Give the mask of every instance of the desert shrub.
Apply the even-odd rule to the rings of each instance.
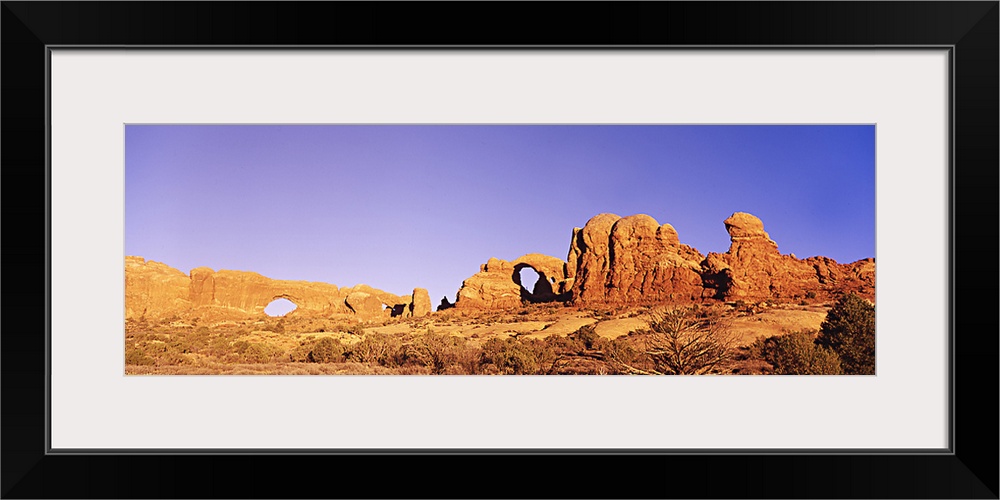
[[[604,358],[613,368],[616,373],[633,373],[646,374],[648,369],[654,368],[653,367],[643,352],[639,350],[630,337],[621,337],[607,341],[603,350],[604,354]]]
[[[141,350],[134,348],[126,348],[125,353],[125,361],[126,365],[155,365],[155,360],[149,357]]]
[[[262,343],[251,343],[245,348],[241,354],[241,360],[246,363],[268,363],[273,361],[284,352],[275,345],[264,342]]]
[[[422,342],[419,341],[414,343],[407,343],[402,345],[395,355],[394,363],[401,366],[420,366],[431,367],[434,363],[430,348]]]
[[[700,319],[693,308],[676,308],[653,313],[647,330],[632,333],[623,341],[640,354],[635,356],[621,344],[622,349],[611,349],[606,357],[625,373],[648,374],[704,374],[713,372],[732,359],[736,352],[736,336],[732,334],[726,321]]]
[[[596,331],[594,324],[589,324],[583,326],[571,334],[574,338],[580,340],[588,350],[594,348],[594,343],[600,338]]]
[[[234,342],[230,344],[231,351],[241,355],[248,349],[251,344],[244,340],[240,340]]]
[[[480,365],[484,373],[513,374],[539,374],[547,372],[555,359],[555,353],[545,342],[534,339],[492,338],[483,345],[480,357]]]
[[[190,359],[177,346],[160,341],[154,341],[143,345],[144,354],[154,359],[155,365],[159,366],[180,365],[190,363]]]
[[[816,292],[811,290],[806,292],[805,297],[808,299],[815,299],[817,296]]]
[[[398,352],[402,346],[401,340],[393,336],[382,334],[373,334],[367,336],[361,341],[351,347],[350,351],[346,357],[351,361],[370,364],[377,364],[388,367],[398,366]]]
[[[345,348],[338,340],[328,337],[324,337],[313,343],[309,352],[306,356],[309,361],[320,363],[331,363],[343,361]]]
[[[341,328],[343,332],[351,335],[360,336],[364,335],[364,328],[359,324],[352,324]]]
[[[472,354],[464,338],[430,333],[418,336],[405,343],[397,352],[397,364],[405,366],[422,366],[428,368],[430,373],[439,374],[469,374],[474,372],[476,357]]]
[[[840,359],[835,352],[814,342],[814,332],[796,332],[788,334],[759,339],[750,346],[752,356],[762,359],[772,366],[773,373],[781,375],[832,375],[841,373]]]
[[[600,351],[604,351],[610,347],[612,340],[602,337],[598,337],[593,343],[593,349]]]
[[[189,357],[182,353],[175,350],[169,350],[157,356],[156,363],[157,366],[166,366],[190,364],[191,361]]]
[[[207,354],[214,356],[222,356],[234,350],[229,338],[222,336],[211,338],[206,347]]]
[[[181,347],[182,352],[199,352],[211,345],[212,337],[210,330],[206,327],[202,326],[196,330],[189,333],[175,333],[176,340],[172,343],[177,347]]]
[[[303,342],[299,345],[288,351],[288,358],[290,362],[297,363],[302,363],[313,362],[311,356],[313,344],[312,342]]]
[[[553,335],[545,338],[544,341],[556,354],[563,355],[574,355],[579,354],[587,349],[585,343],[572,335],[564,337]]]
[[[148,323],[144,317],[137,319],[130,318],[126,320],[125,325],[125,329],[126,333],[131,333],[143,331],[148,329]]]
[[[827,314],[826,318],[821,325],[817,343],[836,352],[840,358],[843,374],[875,374],[875,306],[856,294],[852,293],[839,299]]]

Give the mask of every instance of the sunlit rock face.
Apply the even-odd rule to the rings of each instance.
[[[523,302],[536,303],[568,300],[573,280],[567,276],[567,263],[555,257],[535,253],[522,256],[513,261],[491,258],[484,264],[480,266],[480,272],[465,280],[458,292],[455,307],[461,309],[484,309],[499,310],[520,307]],[[538,273],[539,279],[530,291],[520,282],[520,271],[527,266]]]
[[[778,246],[764,230],[764,224],[759,218],[747,213],[737,212],[723,222],[731,238],[731,247],[725,254],[711,253],[705,259],[703,274],[707,285],[715,289],[717,298],[728,300],[746,299],[753,300],[775,299],[780,300],[791,300],[809,297],[824,299],[851,291],[874,301],[874,259],[865,259],[849,264],[840,264],[828,257],[813,257],[801,260],[792,255],[784,255],[779,252]]]
[[[738,211],[723,222],[732,242],[727,252],[703,254],[682,242],[675,228],[642,213],[625,217],[607,213],[595,215],[581,228],[573,229],[567,261],[534,252],[510,261],[492,258],[461,284],[454,307],[462,309],[506,310],[529,303],[552,302],[612,305],[697,302],[715,300],[765,300],[828,299],[851,291],[875,301],[875,261],[868,258],[844,265],[821,255],[804,259],[782,254],[758,217]],[[427,315],[433,311],[427,289],[414,288],[411,295],[395,295],[363,284],[340,288],[328,283],[271,279],[254,272],[194,268],[187,274],[162,263],[131,256],[125,258],[125,295],[126,319],[153,319],[193,317],[220,320],[262,316],[268,303],[283,297],[296,305],[294,316],[329,317],[348,316],[363,320]],[[540,277],[530,290],[521,283],[520,270],[531,267]]]
[[[631,304],[680,303],[719,300],[793,300],[805,298],[825,299],[853,291],[874,301],[874,259],[866,259],[850,264],[840,264],[826,257],[811,257],[802,261],[793,255],[783,255],[765,230],[763,222],[752,214],[737,211],[723,222],[732,242],[728,252],[703,254],[682,242],[673,225],[661,224],[649,215],[639,214],[623,217],[609,213],[595,215],[583,227],[573,229],[567,261],[539,254],[530,254],[509,262],[494,257],[482,265],[479,272],[463,282],[455,306],[464,309],[508,309],[532,302],[569,301],[575,304],[627,305]],[[521,286],[519,272],[526,265],[539,273],[540,279],[532,291]]]
[[[708,300],[794,300],[806,297],[822,299],[853,291],[874,301],[874,259],[866,259],[849,264],[840,264],[826,257],[811,257],[802,261],[793,255],[783,255],[765,230],[762,220],[748,213],[736,212],[723,222],[732,244],[726,253],[709,253],[706,257],[695,249],[681,243],[676,230],[669,224],[660,224],[650,216],[642,214],[620,217],[614,214],[600,214],[590,219],[583,228],[574,230],[570,246],[568,268],[573,280],[571,299],[574,303],[607,304],[686,302]]]
[[[575,302],[621,304],[701,300],[704,289],[700,274],[700,263],[704,257],[696,250],[680,243],[676,230],[669,224],[660,225],[652,216],[641,214],[622,217],[612,214],[599,214],[588,221],[583,229],[575,231],[569,254],[576,277],[571,295]]]
[[[147,261],[141,257],[125,257],[125,313],[127,319],[137,319],[142,317],[155,318],[174,316],[190,310],[193,305],[190,299],[191,279],[187,274],[159,262]]]
[[[186,274],[162,263],[146,260],[141,257],[131,256],[125,258],[126,274],[125,299],[127,319],[201,318],[208,320],[238,319],[262,316],[267,305],[276,299],[285,298],[297,306],[289,315],[318,317],[352,316],[366,321],[394,315],[405,316],[424,314],[429,310],[429,300],[424,289],[414,289],[414,295],[396,295],[365,285],[339,288],[330,283],[271,279],[254,272],[225,270],[215,271],[206,267],[199,267]],[[414,305],[414,296],[419,296],[420,305]]]

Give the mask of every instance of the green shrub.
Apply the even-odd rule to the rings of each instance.
[[[311,347],[310,351],[307,356],[310,361],[318,363],[331,363],[343,361],[343,356],[346,348],[336,339],[326,337],[316,341]]]
[[[246,363],[268,363],[274,361],[276,356],[282,354],[281,349],[269,343],[250,343],[241,354],[242,361]]]
[[[827,314],[826,318],[821,325],[817,343],[836,352],[840,358],[843,374],[875,374],[875,306],[856,294],[852,293],[839,299]]]
[[[574,338],[580,340],[584,344],[587,349],[593,349],[595,343],[600,337],[596,332],[595,324],[588,324],[575,331],[572,335]]]
[[[233,350],[233,347],[229,339],[223,336],[219,336],[211,339],[207,346],[207,351],[209,355],[216,356],[223,356]]]
[[[609,363],[615,373],[630,374],[648,373],[648,370],[655,368],[643,351],[638,348],[634,339],[626,336],[613,339],[609,341],[602,339],[606,344],[603,349],[604,353],[604,360]]]
[[[751,352],[771,365],[775,374],[784,375],[833,375],[841,373],[840,360],[835,352],[814,342],[814,334],[810,332],[797,332],[789,334],[759,339],[750,346]]]
[[[421,366],[429,368],[431,373],[438,374],[448,373],[453,374],[471,374],[475,368],[475,356],[468,354],[469,348],[464,338],[446,335],[430,334],[415,336],[397,351],[397,364],[404,366]]]
[[[398,366],[398,361],[399,357],[398,353],[402,346],[401,340],[393,336],[382,334],[373,334],[367,336],[361,341],[353,345],[347,357],[351,361],[370,364],[377,364],[388,367],[393,367]]]
[[[556,354],[565,355],[577,355],[583,353],[587,348],[583,341],[572,335],[565,337],[554,335],[545,338],[544,341]]]
[[[244,340],[239,340],[231,344],[231,351],[241,355],[248,349],[251,344]]]
[[[191,362],[190,358],[184,354],[174,350],[170,350],[156,357],[156,366],[169,366],[190,364]]]
[[[514,374],[542,374],[548,371],[555,359],[555,353],[545,342],[533,339],[519,339],[509,338],[503,339],[491,338],[483,346],[480,358],[480,365],[485,373]]]
[[[145,355],[144,351],[134,348],[126,348],[125,355],[125,361],[126,365],[151,365],[155,364],[155,360]]]
[[[311,358],[313,343],[302,342],[300,345],[288,351],[288,360],[294,363],[300,363],[313,362],[313,359]]]

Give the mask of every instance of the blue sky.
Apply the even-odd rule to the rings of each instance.
[[[794,253],[800,258],[822,254],[843,263],[875,256],[875,126],[455,125],[266,126],[260,125],[127,125],[125,135],[125,253],[165,263],[186,272],[195,267],[255,271],[271,278],[330,282],[342,287],[363,283],[400,295],[419,287],[428,288],[435,306],[445,294],[453,301],[460,284],[492,256],[509,260],[534,251],[566,259],[573,229],[602,211],[624,216],[643,212],[677,228],[681,241],[705,253],[727,251],[730,242],[722,221],[739,210],[759,216],[782,253]]]

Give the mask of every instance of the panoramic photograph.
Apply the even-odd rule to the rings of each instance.
[[[430,125],[125,125],[124,374],[137,375],[875,375],[875,125]]]

